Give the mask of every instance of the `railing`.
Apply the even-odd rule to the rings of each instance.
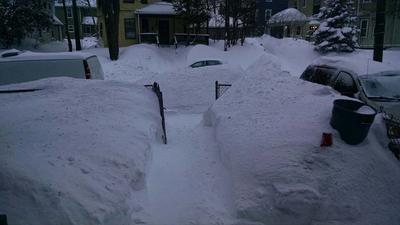
[[[145,85],[145,87],[149,88],[153,89],[152,90],[156,95],[158,99],[159,103],[160,114],[161,116],[162,121],[163,137],[162,137],[164,144],[167,144],[167,139],[165,122],[164,107],[163,99],[163,95],[160,89],[160,87],[158,83],[155,82],[151,85]]]
[[[158,47],[159,45],[159,40],[158,33],[141,33],[140,36],[140,41],[141,43],[156,44]]]
[[[217,81],[215,81],[215,98],[216,100],[224,94],[232,85],[230,84],[221,84]]]
[[[209,34],[195,34],[179,33],[175,33],[175,35],[174,39],[175,39],[177,44],[181,44],[185,45],[187,44],[191,45],[198,44],[202,44],[209,45]]]
[[[174,44],[176,50],[178,47],[178,43],[176,35],[174,37]]]

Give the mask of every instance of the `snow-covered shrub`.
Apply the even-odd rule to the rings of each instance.
[[[325,0],[325,6],[321,8],[318,17],[321,22],[320,27],[314,32],[315,44],[316,45],[315,49],[318,51],[323,53],[333,51],[349,52],[353,52],[356,47],[358,47],[357,38],[358,30],[355,23],[356,19],[354,15],[354,9],[353,4],[355,3],[351,0]]]

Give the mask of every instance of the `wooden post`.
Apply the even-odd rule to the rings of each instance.
[[[378,0],[376,4],[376,23],[374,33],[374,55],[373,57],[374,61],[382,62],[383,60],[384,37],[385,33],[385,20],[386,0]]]

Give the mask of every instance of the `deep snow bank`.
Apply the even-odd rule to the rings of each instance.
[[[329,124],[333,99],[337,98],[330,88],[306,82],[293,77],[281,71],[280,64],[262,57],[248,72],[248,76],[236,82],[228,92],[210,108],[204,117],[205,124],[214,126],[223,161],[232,172],[235,201],[239,217],[264,224],[279,225],[296,224],[300,225],[319,224],[400,224],[400,166],[389,151],[385,150],[384,131],[379,116],[366,141],[357,146],[350,146],[341,141],[337,132],[332,129]],[[334,147],[319,148],[322,132],[333,132]]]
[[[0,214],[7,214],[10,224],[116,224],[134,224],[140,220],[142,211],[142,199],[145,193],[145,168],[150,152],[150,143],[155,141],[160,122],[157,100],[152,92],[139,85],[107,81],[87,81],[68,78],[57,78],[10,86],[10,88],[43,88],[43,90],[25,93],[0,94],[0,206]]]

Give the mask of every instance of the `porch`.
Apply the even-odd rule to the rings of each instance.
[[[208,45],[209,38],[209,34],[187,34],[184,20],[178,16],[171,3],[165,2],[157,2],[135,11],[137,22],[138,20],[138,43],[147,43],[161,45],[175,45],[176,47],[181,44],[197,44],[199,43]]]

